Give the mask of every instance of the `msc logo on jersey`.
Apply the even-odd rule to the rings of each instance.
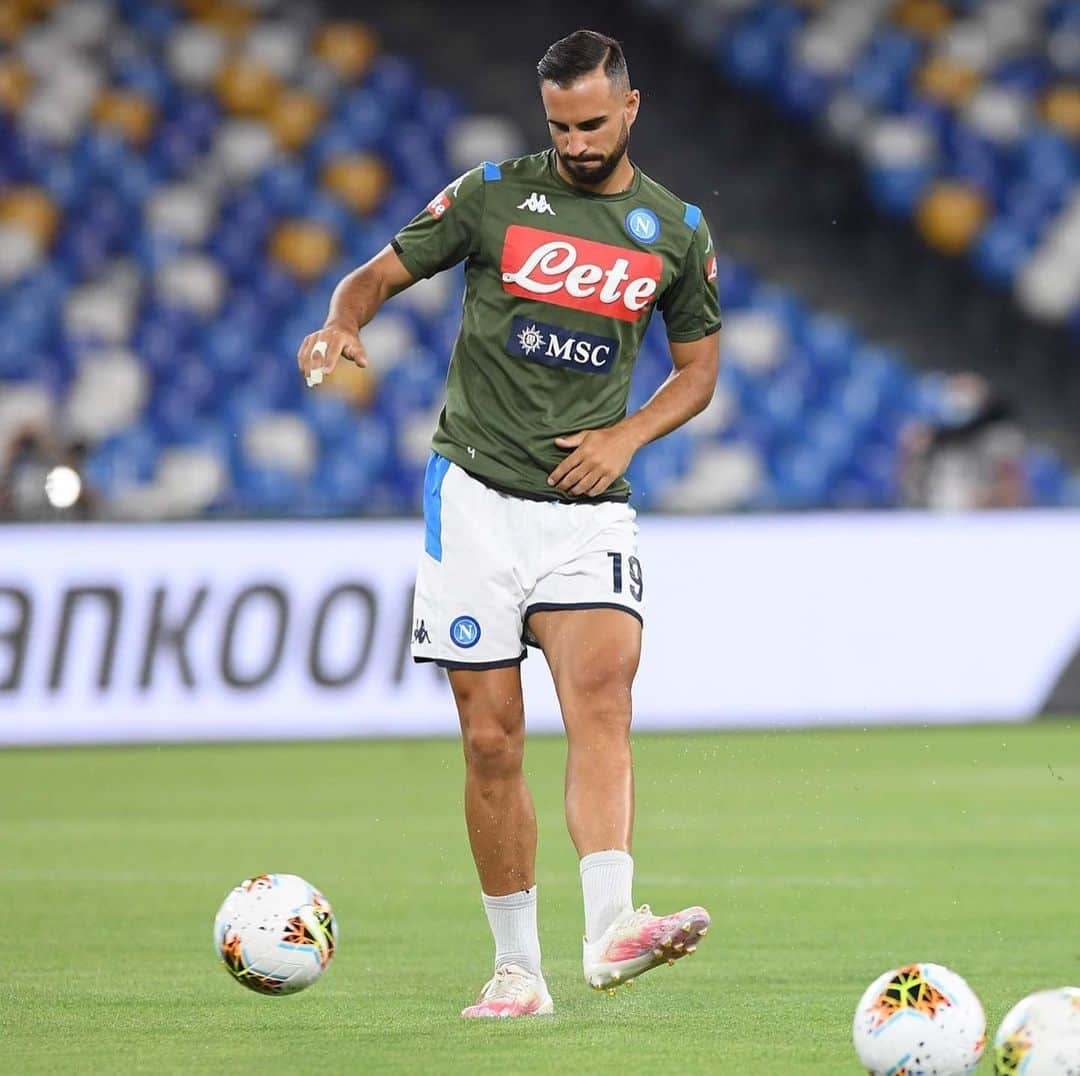
[[[506,348],[511,355],[544,365],[566,368],[594,374],[609,374],[614,367],[619,348],[618,340],[550,325],[522,317],[514,317]]]
[[[654,254],[519,225],[511,225],[506,229],[501,262],[503,290],[516,296],[627,321],[637,321],[653,301],[663,273],[663,260]]]
[[[481,635],[481,629],[477,620],[471,616],[466,615],[457,617],[451,624],[449,632],[452,642],[460,648],[468,649],[474,646],[479,642]]]
[[[630,210],[625,219],[625,226],[629,234],[636,240],[645,244],[652,244],[658,237],[660,233],[660,225],[658,217],[650,210],[638,207]]]
[[[554,210],[549,203],[545,195],[531,192],[527,199],[515,207],[520,210],[526,209],[534,213],[546,213],[553,216],[556,215]]]

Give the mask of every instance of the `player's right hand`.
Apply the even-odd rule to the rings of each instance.
[[[321,329],[305,337],[297,353],[298,368],[310,387],[320,383],[324,376],[331,374],[342,357],[361,367],[367,367],[366,352],[356,333],[333,325],[326,325]]]

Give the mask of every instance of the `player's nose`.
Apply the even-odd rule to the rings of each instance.
[[[583,155],[587,152],[588,147],[586,139],[579,135],[570,134],[567,149],[568,156],[575,159]]]

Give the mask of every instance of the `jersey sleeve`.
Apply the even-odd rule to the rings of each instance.
[[[698,210],[698,218],[681,272],[660,297],[658,305],[664,317],[668,339],[674,342],[693,342],[718,331],[721,326],[721,314],[717,289],[717,260],[708,226]]]
[[[466,173],[433,198],[423,210],[392,239],[391,245],[410,274],[416,278],[427,278],[467,258],[478,250],[485,189],[484,167],[480,166]]]

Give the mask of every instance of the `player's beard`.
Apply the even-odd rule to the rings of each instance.
[[[566,171],[575,182],[583,186],[594,187],[606,181],[613,173],[627,153],[629,137],[629,127],[624,121],[619,140],[610,155],[599,157],[591,155],[585,158],[570,158],[559,152],[559,158]]]

